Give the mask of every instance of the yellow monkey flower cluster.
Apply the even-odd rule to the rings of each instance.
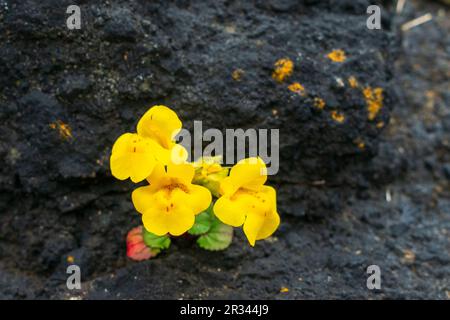
[[[200,237],[196,240],[200,247],[210,250],[222,250],[230,245],[232,238],[232,227],[243,226],[243,230],[251,246],[257,241],[271,236],[279,226],[280,220],[276,207],[276,190],[265,185],[267,178],[267,169],[261,158],[243,159],[230,169],[220,165],[221,157],[206,157],[191,163],[187,162],[187,151],[180,145],[175,143],[175,137],[182,127],[182,123],[174,111],[165,106],[159,105],[149,109],[137,123],[137,133],[126,133],[120,136],[113,145],[110,161],[112,175],[118,179],[123,180],[130,178],[136,184],[146,179],[149,184],[135,189],[132,193],[132,201],[137,211],[142,214],[143,229],[134,228],[132,237],[128,235],[128,248],[149,248],[144,250],[127,250],[128,257],[137,260],[153,257],[163,249],[167,249],[170,244],[170,236],[179,236],[187,233]]]
[[[190,164],[169,164],[166,171],[163,166],[159,165],[154,169],[152,174],[149,178],[150,185],[136,189],[132,194],[132,199],[137,211],[141,213],[144,226],[148,231],[157,235],[162,236],[168,233],[175,236],[179,236],[189,230],[194,224],[196,215],[207,209],[211,203],[212,199],[211,193],[207,188],[197,185],[191,183],[194,176],[194,167]]]
[[[126,133],[120,136],[113,145],[110,161],[111,171],[114,177],[120,180],[124,180],[130,178],[135,184],[147,178],[152,172],[157,163],[167,164],[170,162],[179,162],[188,155],[186,151],[182,146],[175,143],[174,139],[177,134],[181,130],[182,124],[175,112],[165,106],[159,105],[151,108],[146,112],[137,124],[137,133]]]
[[[231,169],[229,177],[224,178],[220,185],[220,191],[222,195],[216,202],[214,206],[214,214],[224,223],[236,227],[243,225],[244,232],[250,244],[254,246],[256,240],[264,239],[270,236],[278,227],[280,223],[280,218],[277,212],[276,205],[276,192],[274,188],[264,185],[267,179],[267,170],[264,162],[259,158],[250,158],[241,160]]]

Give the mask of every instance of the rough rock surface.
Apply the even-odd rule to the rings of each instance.
[[[114,0],[102,5],[95,1],[79,1],[82,12],[82,29],[70,31],[65,27],[66,9],[73,1],[0,0],[0,160],[0,298],[326,298],[447,298],[450,294],[449,214],[450,116],[448,108],[448,43],[444,43],[449,26],[441,6],[433,3],[408,5],[399,17],[387,1],[383,14],[383,31],[367,30],[365,10],[371,1],[360,0],[246,1],[215,1],[210,3],[191,1],[159,2]],[[219,253],[200,251],[190,239],[176,239],[169,251],[152,260],[135,264],[125,258],[125,234],[140,221],[129,199],[133,184],[114,180],[109,173],[109,155],[112,144],[120,133],[134,130],[138,118],[152,105],[162,103],[175,109],[189,130],[193,120],[203,120],[204,128],[280,128],[281,172],[270,180],[278,189],[282,224],[275,236],[251,249],[240,231],[229,250]],[[383,106],[374,120],[370,120],[361,87],[367,86],[384,88]],[[65,287],[68,257],[82,268],[83,290],[70,292]],[[271,78],[275,61],[286,56],[295,62],[294,74],[282,84]],[[425,11],[436,13],[434,21],[401,34],[398,26]],[[378,264],[382,271],[382,290],[372,292],[366,288],[366,266]],[[333,49],[344,49],[348,59],[343,63],[335,63],[325,57]],[[294,81],[304,85],[307,95],[294,94],[286,87]],[[314,97],[326,101],[324,110],[314,107]],[[339,124],[331,115],[334,110],[346,116]],[[353,75],[361,86],[353,89],[347,80]],[[231,76],[236,68],[244,71],[238,81]],[[289,293],[280,293],[280,287],[289,287]]]

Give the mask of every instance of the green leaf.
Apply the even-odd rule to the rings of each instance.
[[[189,230],[188,231],[189,234],[194,235],[201,235],[206,233],[210,230],[212,222],[213,222],[210,214],[208,211],[204,211],[196,216],[194,226]]]
[[[216,251],[225,249],[231,244],[233,236],[233,228],[220,222],[217,218],[213,217],[213,221],[211,225],[210,230],[205,234],[201,236],[197,239],[197,244],[202,248],[206,250]]]
[[[154,234],[149,232],[144,228],[143,236],[144,242],[147,246],[153,249],[166,249],[170,247],[171,241],[169,237],[165,235],[163,236],[158,236]]]

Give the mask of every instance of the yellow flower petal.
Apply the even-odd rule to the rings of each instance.
[[[255,245],[255,241],[264,239],[272,235],[278,227],[280,223],[280,218],[277,212],[272,210],[272,205],[268,204],[265,210],[267,211],[260,211],[264,208],[259,208],[256,210],[248,212],[246,219],[244,223],[243,230],[250,244],[253,246]]]
[[[276,193],[275,189],[269,186],[263,186],[259,192],[251,194],[255,199],[250,210],[248,210],[246,219],[243,228],[249,242],[253,247],[256,240],[264,239],[272,235],[278,227],[280,223],[280,218],[276,210]]]
[[[154,140],[151,141],[155,141],[155,145],[152,151],[153,151],[153,154],[157,161],[165,165],[166,165],[171,162],[170,161],[171,154],[171,150],[169,149],[164,148],[164,147]]]
[[[239,188],[239,186],[235,185],[233,179],[229,177],[225,177],[220,183],[220,194],[229,196],[236,192]]]
[[[254,157],[241,160],[231,169],[229,177],[223,180],[221,186],[221,191],[224,194],[228,194],[233,193],[240,188],[244,188],[257,191],[266,182],[267,178],[267,169],[265,164],[262,159],[258,157],[256,158]]]
[[[256,240],[261,240],[269,237],[275,232],[278,227],[280,223],[280,219],[279,214],[275,211],[273,211],[266,216],[262,225],[261,225],[256,237]],[[244,223],[244,230],[245,228],[245,224],[247,223]],[[250,214],[247,218],[247,220],[250,216]]]
[[[180,190],[172,195],[172,197],[167,198],[167,194],[163,191],[160,191],[154,194],[152,198],[152,202],[142,216],[142,221],[146,229],[150,232],[160,236],[170,233],[171,235],[178,236],[186,232],[194,225],[195,217],[190,207],[185,205],[183,199],[185,196],[179,194],[182,190]]]
[[[212,196],[210,191],[206,188],[198,185],[191,185],[189,188],[189,195],[188,199],[191,204],[191,208],[193,209],[194,214],[198,214],[207,209],[210,205],[212,200]]]
[[[269,186],[263,186],[259,192],[260,197],[267,201],[269,201],[271,208],[272,211],[276,211],[277,209],[276,191],[273,187]]]
[[[145,187],[140,187],[136,189],[132,192],[132,201],[137,211],[142,214],[146,211],[148,210],[148,208],[152,206],[153,200],[152,198],[154,194],[153,186],[143,186]]]
[[[251,215],[247,215],[243,228],[243,230],[251,246],[254,246],[258,235],[259,231],[264,223],[264,216],[262,216],[258,214],[249,214]]]
[[[185,163],[189,156],[187,151],[182,145],[178,144],[174,144],[171,150],[170,151],[170,162],[174,163],[175,164],[180,164]]]
[[[137,128],[137,133],[142,136],[154,139],[166,149],[171,149],[175,137],[181,129],[182,124],[175,112],[167,107],[162,105],[158,105],[151,108],[144,114],[138,123]]]
[[[235,227],[239,227],[244,223],[248,206],[250,205],[238,197],[237,201],[236,198],[228,196],[221,196],[215,203],[213,210],[216,217],[224,223],[231,226]]]
[[[195,173],[195,169],[193,165],[188,163],[182,164],[174,164],[172,163],[167,166],[167,175],[175,179],[184,184],[191,184],[193,178]]]
[[[156,163],[156,160],[151,150],[155,147],[156,143],[152,140],[139,137],[137,134],[125,133],[117,139],[112,149],[112,153],[110,159],[110,164],[112,175],[118,179],[124,180],[130,177],[132,181],[136,183],[142,181],[150,175]]]
[[[167,183],[167,176],[166,172],[165,167],[162,163],[157,163],[154,168],[151,175],[147,178],[147,181],[151,184],[149,185],[155,188],[155,190]]]

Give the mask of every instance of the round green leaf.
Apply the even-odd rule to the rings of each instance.
[[[210,214],[206,211],[197,215],[195,219],[195,223],[193,227],[189,230],[188,231],[189,234],[194,235],[199,235],[207,233],[210,229],[211,228],[212,220]]]
[[[169,237],[165,235],[163,236],[158,236],[154,234],[149,232],[144,228],[143,236],[144,242],[145,244],[151,248],[156,249],[166,249],[170,247],[171,241]]]
[[[233,236],[233,228],[220,222],[216,217],[214,219],[209,231],[205,234],[201,236],[197,239],[197,244],[202,248],[206,250],[216,251],[225,249],[231,244]]]

